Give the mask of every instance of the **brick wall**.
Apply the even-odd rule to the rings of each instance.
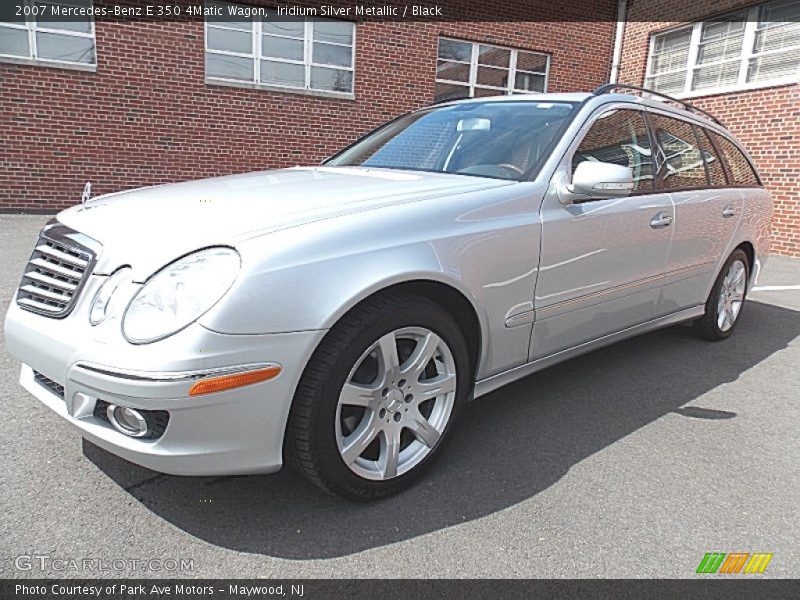
[[[775,202],[775,213],[772,226],[772,252],[800,257],[800,86],[795,84],[734,93],[713,95],[690,99],[692,103],[710,112],[720,119],[745,147],[754,159],[765,183]],[[626,25],[620,71],[620,82],[643,86],[650,36],[653,32],[665,30],[680,24],[672,20],[677,13],[688,22],[729,11],[752,3],[739,0],[676,0],[658,5],[649,0],[632,0],[629,4],[629,21]]]
[[[550,91],[589,90],[607,80],[613,39],[614,22],[497,23],[368,22],[357,24],[355,101],[204,84],[204,31],[202,22],[97,22],[96,27],[97,73],[0,63],[0,208],[55,210],[78,202],[85,182],[92,180],[94,192],[101,193],[166,182],[275,167],[317,163],[370,129],[399,114],[433,101],[438,36],[443,35],[551,53]],[[594,0],[609,15],[615,14],[614,0]]]

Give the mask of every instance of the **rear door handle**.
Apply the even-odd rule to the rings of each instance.
[[[667,227],[671,224],[673,219],[671,215],[663,213],[659,213],[651,219],[650,224],[651,228],[656,229]]]
[[[736,211],[734,207],[729,205],[724,208],[722,212],[722,217],[727,218],[733,217],[736,213]]]

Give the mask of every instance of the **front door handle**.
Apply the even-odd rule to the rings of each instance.
[[[657,214],[651,219],[650,224],[651,228],[656,229],[667,227],[671,224],[673,219],[671,215],[662,212]]]
[[[722,217],[727,218],[733,217],[736,213],[736,211],[734,207],[729,205],[724,208],[722,212]]]

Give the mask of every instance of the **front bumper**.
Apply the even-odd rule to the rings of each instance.
[[[295,387],[309,358],[325,331],[315,331],[266,335],[228,335],[212,332],[196,324],[160,342],[139,346],[124,342],[116,320],[92,329],[80,305],[67,319],[57,320],[25,311],[13,303],[6,317],[5,332],[8,351],[23,362],[20,384],[40,401],[78,428],[84,437],[99,446],[134,463],[161,472],[179,475],[220,475],[274,472],[281,467],[284,431]],[[279,376],[269,381],[207,395],[190,397],[187,392],[196,379],[185,376],[254,363],[278,363],[283,367]],[[120,433],[106,421],[93,415],[97,400],[141,410],[168,410],[170,419],[162,436],[155,440],[133,438]],[[34,378],[35,371],[63,387],[63,397]],[[94,296],[87,289],[82,299]]]

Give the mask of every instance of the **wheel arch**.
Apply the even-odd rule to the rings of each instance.
[[[731,253],[736,250],[739,249],[743,250],[747,256],[748,260],[748,267],[750,271],[749,275],[752,276],[755,263],[755,247],[751,242],[747,241],[743,241],[737,246],[733,249]]]
[[[468,349],[470,361],[470,371],[474,380],[480,366],[482,357],[485,353],[485,338],[483,324],[475,304],[466,293],[450,283],[435,279],[418,277],[394,282],[388,282],[365,291],[351,299],[349,303],[338,312],[330,326],[334,325],[366,301],[376,296],[391,293],[405,292],[422,297],[438,305],[453,316],[464,336]]]

